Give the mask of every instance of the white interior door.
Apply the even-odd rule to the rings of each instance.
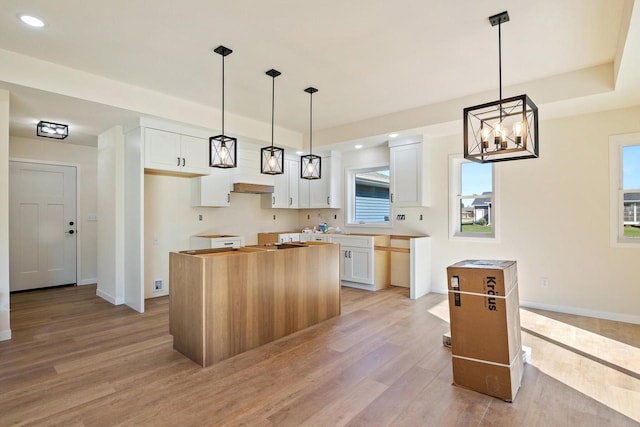
[[[9,182],[9,218],[10,290],[15,291],[76,283],[77,220],[76,215],[76,167],[10,161]]]

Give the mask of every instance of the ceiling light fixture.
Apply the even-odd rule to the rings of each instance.
[[[37,136],[50,138],[57,139],[65,139],[68,135],[68,125],[55,123],[47,121],[41,121],[37,123]]]
[[[232,53],[231,49],[221,45],[214,49],[214,52],[222,56],[222,134],[209,138],[210,148],[210,166],[220,168],[235,168],[237,155],[237,140],[236,138],[225,135],[224,118],[224,83],[225,69],[224,67],[225,57]]]
[[[475,162],[486,163],[532,158],[537,158],[539,154],[538,139],[538,109],[535,104],[526,94],[504,99],[502,97],[501,24],[509,21],[509,16],[507,11],[488,17],[492,26],[498,25],[499,63],[499,100],[472,107],[465,108],[463,112],[464,134],[464,158]],[[490,147],[490,138],[492,143],[493,147]]]
[[[261,149],[261,173],[273,175],[284,173],[284,149],[279,147],[274,147],[274,129],[275,87],[275,78],[282,73],[274,69],[270,69],[265,73],[272,78],[272,115],[271,119],[272,124],[271,135],[271,146],[265,147]]]
[[[398,137],[398,133],[390,133],[388,136],[391,138],[395,138]]]
[[[37,28],[41,28],[45,26],[44,22],[40,19],[36,17],[29,15],[23,14],[18,15],[19,20],[29,26]]]
[[[356,149],[360,149],[363,148],[363,145],[361,144],[357,144],[353,147]]]
[[[310,122],[309,143],[310,147],[309,154],[301,156],[301,160],[300,164],[301,168],[301,178],[311,180],[321,178],[321,157],[312,154],[312,120],[313,116],[312,103],[312,95],[319,90],[312,87],[307,87],[304,91],[310,94]]]

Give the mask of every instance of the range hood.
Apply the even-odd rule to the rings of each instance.
[[[274,185],[267,185],[248,183],[234,183],[233,186],[232,192],[239,193],[267,194],[270,194],[274,192]]]

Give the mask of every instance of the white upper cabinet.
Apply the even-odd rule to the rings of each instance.
[[[410,140],[408,141],[395,141],[389,144],[390,148],[390,195],[392,206],[397,207],[426,206],[430,206],[431,202],[430,197],[430,188],[431,184],[428,180],[429,175],[425,168],[427,164],[427,151],[422,141]]]
[[[342,180],[341,159],[338,153],[331,152],[331,156],[323,156],[321,162],[321,178],[314,180],[299,179],[299,207],[316,209],[319,208],[341,208],[342,204]]]
[[[230,206],[230,193],[232,188],[231,179],[231,174],[229,170],[216,168],[210,168],[210,174],[205,176],[191,178],[191,205],[205,207],[226,207]]]
[[[187,175],[207,175],[209,171],[208,159],[209,155],[208,141],[204,139],[167,131],[151,128],[144,128],[144,166],[146,170],[165,172],[170,172]]]
[[[285,173],[273,176],[274,180],[274,191],[272,195],[264,195],[270,197],[271,201],[270,207],[268,203],[266,207],[277,208],[292,208],[297,209],[299,206],[299,176],[299,162],[293,158],[284,158],[284,172]]]

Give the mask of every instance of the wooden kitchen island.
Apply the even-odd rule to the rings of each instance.
[[[170,332],[173,336],[174,348],[200,365],[205,367],[308,327],[340,314],[340,245],[328,243],[309,243],[262,247],[243,247],[235,249],[208,249],[170,253]]]

